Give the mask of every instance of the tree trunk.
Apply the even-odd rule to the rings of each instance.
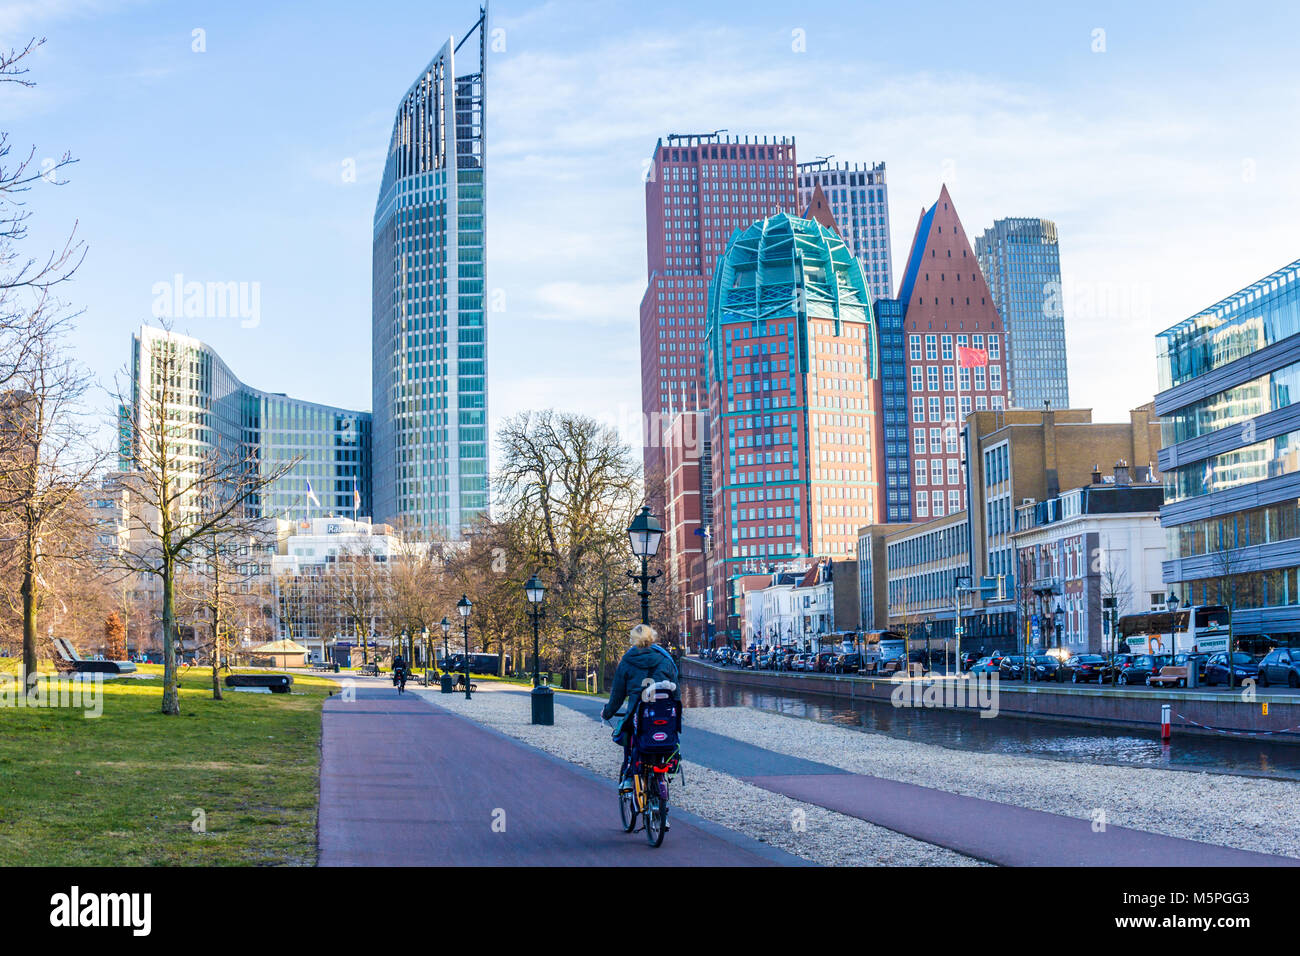
[[[180,715],[174,635],[175,627],[174,588],[174,569],[171,556],[164,553],[162,580],[163,588],[162,631],[164,674],[164,687],[161,711],[164,715]]]
[[[223,698],[220,681],[221,641],[220,636],[220,610],[214,610],[213,631],[213,646],[211,666],[212,670],[212,687],[214,700],[222,700]]]
[[[30,691],[37,677],[36,636],[36,611],[35,578],[34,572],[29,562],[24,574],[21,588],[23,608],[23,661],[24,693]]]
[[[608,631],[602,627],[600,636],[598,665],[596,673],[597,675],[597,694],[603,696],[605,692],[605,681],[606,661],[608,638]]]

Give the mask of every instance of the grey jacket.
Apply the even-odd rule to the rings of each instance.
[[[644,685],[644,679],[649,678],[656,682],[666,680],[678,684],[678,674],[676,666],[670,655],[657,645],[643,648],[631,648],[625,653],[616,670],[609,699],[602,711],[604,719],[611,719],[627,699],[639,696]],[[673,697],[679,696],[675,690]]]

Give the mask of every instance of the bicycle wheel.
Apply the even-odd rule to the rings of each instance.
[[[620,813],[624,832],[629,833],[633,831],[636,825],[637,815],[635,804],[635,792],[629,792],[625,793],[619,792],[619,799]]]
[[[664,826],[667,809],[667,803],[663,796],[666,791],[666,784],[661,774],[654,774],[647,780],[648,788],[645,816],[645,829],[647,840],[652,847],[661,847],[666,831]]]

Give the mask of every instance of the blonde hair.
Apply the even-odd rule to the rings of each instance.
[[[630,643],[632,647],[641,648],[649,647],[657,641],[657,633],[653,627],[647,624],[638,624],[631,629],[630,634]]]

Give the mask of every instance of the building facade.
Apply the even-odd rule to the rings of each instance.
[[[1034,218],[999,219],[976,240],[975,252],[995,306],[1003,322],[1006,336],[1006,371],[1010,406],[1037,410],[1047,403],[1053,408],[1069,408],[1068,374],[1058,237],[1055,222]]]
[[[306,515],[310,511],[367,515],[371,505],[371,414],[323,405],[253,388],[241,382],[211,347],[189,336],[145,326],[133,335],[131,403],[140,415],[140,431],[147,434],[154,405],[160,396],[160,375],[167,369],[179,370],[168,398],[171,419],[194,424],[173,437],[178,447],[177,464],[194,470],[213,451],[256,462],[268,473],[287,465],[289,469],[245,508],[250,516],[268,518]],[[129,429],[123,432],[118,467],[123,473],[133,470],[134,456]]]
[[[711,563],[715,586],[745,573],[760,573],[774,563],[815,556],[852,558],[856,551],[858,527],[877,520],[882,466],[878,340],[870,297],[861,268],[837,233],[813,221],[783,214],[756,222],[732,239],[710,287],[707,345],[714,559]]]
[[[1094,473],[1090,484],[1063,492],[1061,496],[1018,506],[1013,541],[1016,553],[1016,600],[1028,647],[1038,652],[1057,647],[1072,653],[1116,653],[1128,649],[1113,639],[1106,623],[1106,603],[1113,601],[1118,616],[1163,608],[1165,597],[1162,576],[1165,542],[1158,518],[1163,492],[1159,479],[1140,470],[1136,477],[1128,464],[1120,463],[1111,474]]]
[[[458,43],[450,37],[403,96],[395,118],[373,221],[372,290],[372,379],[374,419],[375,513],[382,520],[439,530],[453,539],[488,509],[486,209],[486,7],[482,7],[479,20]],[[469,47],[469,70],[458,75],[455,53],[476,34],[477,44]]]
[[[1300,263],[1299,259],[1157,335],[1159,388],[1154,405],[1161,418],[1163,444],[1159,456],[1165,492],[1160,521],[1166,530],[1168,554],[1163,577],[1187,604],[1221,603],[1232,607],[1234,637],[1270,638],[1284,644],[1300,644],[1300,340]]]
[[[710,279],[733,234],[762,218],[796,209],[795,145],[792,138],[725,137],[716,133],[704,135],[672,135],[657,142],[646,177],[647,285],[640,307],[642,398],[646,475],[654,475],[663,468],[664,431],[673,412],[700,408],[706,403],[705,354],[705,323]]]
[[[885,162],[864,164],[832,163],[824,159],[798,164],[798,201],[800,210],[807,207],[817,186],[821,187],[842,237],[862,266],[873,299],[889,298],[893,293],[892,251],[890,240],[888,193]]]
[[[935,203],[920,216],[897,298],[905,312],[902,324],[906,342],[905,374],[908,384],[912,474],[912,520],[922,521],[964,509],[966,479],[959,433],[970,412],[1006,408],[1007,394],[1003,325],[945,185]],[[977,365],[963,359],[979,358]]]

